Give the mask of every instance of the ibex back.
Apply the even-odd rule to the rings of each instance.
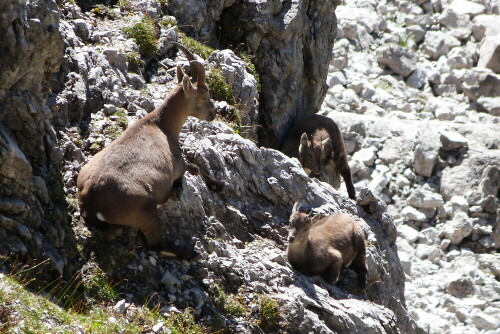
[[[299,120],[295,126],[291,128],[280,146],[280,150],[288,156],[298,158],[304,169],[309,176],[319,178],[323,169],[330,161],[334,164],[336,171],[341,174],[345,182],[349,198],[356,200],[356,195],[349,166],[347,161],[347,157],[343,139],[340,130],[335,122],[327,117],[315,114]]]
[[[199,172],[198,167],[184,161],[179,144],[179,133],[188,116],[193,116],[205,120],[212,120],[215,115],[215,107],[209,96],[209,91],[205,83],[205,71],[201,63],[195,60],[193,55],[183,47],[179,46],[188,56],[194,84],[178,65],[177,70],[178,85],[174,87],[159,107],[124,131],[122,135],[96,155],[82,168],[77,180],[79,205],[86,222],[100,226],[109,227],[106,223],[115,225],[125,225],[139,228],[143,233],[149,246],[154,249],[165,251],[171,255],[190,256],[195,254],[184,247],[175,246],[163,239],[157,206],[167,201],[171,193],[174,182],[181,182],[185,170],[195,174]],[[224,183],[202,173],[202,176],[209,187],[214,190],[221,190]]]

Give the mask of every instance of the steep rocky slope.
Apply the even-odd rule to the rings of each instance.
[[[497,39],[498,4],[464,1],[350,1],[337,8],[338,31],[333,53],[328,52],[335,36],[334,2],[218,1],[145,1],[113,1],[76,2],[84,11],[70,1],[7,1],[0,4],[0,24],[8,33],[1,35],[0,92],[0,239],[3,272],[15,262],[50,260],[51,270],[66,279],[76,277],[84,283],[79,288],[92,307],[102,298],[93,281],[109,280],[124,300],[113,299],[105,323],[136,321],[140,305],[159,306],[159,313],[167,318],[189,307],[199,323],[233,332],[354,333],[420,333],[425,331],[435,333],[495,333],[498,327],[499,253],[498,177],[500,165],[499,149]],[[334,118],[343,131],[358,192],[369,207],[359,207],[329,185],[306,177],[297,161],[238,136],[228,125],[188,120],[181,137],[185,157],[229,185],[220,195],[209,191],[200,178],[186,175],[180,200],[167,202],[161,209],[165,232],[195,246],[201,258],[191,262],[166,259],[146,249],[139,231],[118,227],[111,241],[82,224],[75,198],[75,183],[80,167],[129,124],[154,109],[174,85],[175,65],[185,60],[171,42],[183,39],[180,29],[212,44],[236,48],[202,55],[208,68],[217,68],[228,81],[241,113],[241,124],[232,124],[236,131],[256,140],[255,123],[260,119],[269,133],[259,133],[264,146],[274,146],[296,116],[316,112],[326,92],[326,97],[320,112]],[[355,275],[348,271],[336,286],[303,275],[291,269],[284,254],[287,221],[294,201],[305,200],[323,214],[339,211],[354,214],[368,233],[368,288],[364,299],[357,288]],[[154,19],[156,57],[140,56],[145,46],[125,32],[129,28],[144,23],[144,16]],[[0,319],[9,319],[12,330],[27,328],[15,306],[22,302],[16,299],[0,306]],[[261,95],[259,100],[255,73],[243,58],[242,41],[260,73]],[[47,327],[66,321],[54,314],[39,320]],[[233,107],[224,102],[217,103],[221,115],[232,114]],[[167,333],[168,324],[155,325],[142,330]],[[87,332],[87,323],[70,327],[75,331]],[[0,301],[8,288],[2,275]],[[200,56],[205,49],[194,43]]]
[[[453,1],[350,1],[337,8],[339,32],[333,51],[334,55],[327,81],[330,87],[321,110],[341,126],[351,155],[350,162],[357,188],[367,187],[387,203],[398,227],[398,252],[406,273],[406,295],[410,311],[420,325],[432,333],[496,333],[500,324],[498,316],[500,290],[499,277],[500,219],[499,214],[500,124],[498,110],[500,80],[499,69],[495,64],[498,59],[498,31],[496,25],[500,21],[498,2]]]
[[[128,321],[137,322],[137,312],[141,305],[151,306],[167,319],[180,310],[189,308],[200,324],[232,332],[285,332],[422,333],[405,308],[403,269],[396,252],[396,228],[383,202],[363,193],[370,215],[326,184],[307,177],[297,162],[271,149],[258,147],[222,123],[188,121],[181,137],[185,158],[228,183],[224,192],[217,194],[209,191],[199,177],[185,176],[180,200],[167,202],[161,209],[165,232],[186,243],[193,243],[201,257],[190,262],[167,259],[145,249],[142,235],[136,230],[116,227],[114,239],[108,240],[97,231],[89,231],[82,221],[75,198],[78,171],[84,163],[121,133],[125,127],[157,106],[175,83],[174,76],[176,64],[186,60],[174,49],[172,41],[183,38],[200,52],[207,49],[180,34],[174,17],[163,15],[173,8],[151,1],[130,1],[111,7],[96,3],[92,10],[85,12],[71,2],[61,2],[59,11],[54,1],[9,2],[2,7],[8,15],[3,23],[12,33],[3,38],[10,49],[2,53],[8,61],[1,71],[8,79],[2,91],[2,103],[10,113],[2,113],[2,165],[1,248],[3,272],[33,284],[59,275],[65,284],[59,293],[57,279],[48,285],[57,287],[42,293],[73,309],[78,306],[91,309],[92,314],[112,311],[104,322],[111,325]],[[329,285],[319,278],[309,278],[291,269],[284,254],[287,222],[293,203],[304,199],[323,214],[341,211],[354,214],[368,233],[368,287],[365,297],[361,295],[353,275],[348,270],[338,286]],[[262,99],[265,109],[271,90],[281,91],[270,82],[285,78],[281,72],[293,73],[290,85],[309,85],[312,102],[298,95],[286,97],[286,105],[299,105],[307,100],[313,112],[325,92],[324,80],[333,38],[335,16],[325,17],[325,7],[333,4],[311,1],[309,5],[277,6],[274,2],[264,3],[251,13],[267,18],[269,8],[277,21],[263,40],[263,44],[275,49],[274,39],[305,41],[312,36],[318,45],[293,56],[301,61],[316,62],[324,71],[302,73],[290,70],[296,63],[265,65],[265,47],[258,47],[256,66],[277,66],[275,77],[263,77],[261,83],[267,97]],[[207,68],[218,68],[232,85],[233,96],[246,96],[247,105],[256,105],[257,82],[247,64],[230,50],[205,55]],[[24,295],[13,299],[11,291],[18,290],[2,274],[0,287],[2,330],[18,331],[29,330],[33,323],[19,306],[26,302]],[[68,330],[92,331],[93,326],[83,321],[78,325],[60,313],[45,313],[35,322],[39,331],[61,324]],[[284,129],[293,113],[279,119],[274,113],[274,138]],[[151,332],[168,332],[167,324],[142,328]],[[15,48],[25,45],[28,58],[15,57]],[[42,56],[35,73],[26,72],[38,54]],[[305,25],[312,34],[308,37],[292,33]],[[27,112],[14,112],[22,105],[11,98],[22,96]],[[45,36],[55,44],[48,50],[42,49]],[[225,103],[218,103],[221,114],[232,108]],[[144,44],[148,31],[158,38]],[[37,41],[35,30],[39,23],[43,33]],[[123,299],[118,303],[112,290],[119,292]],[[48,258],[48,269],[37,264]],[[252,110],[250,106],[245,112],[252,122]],[[322,24],[329,34],[319,34]],[[28,267],[16,268],[18,263],[28,263]],[[154,47],[154,60],[147,54]],[[111,290],[106,282],[114,282]]]

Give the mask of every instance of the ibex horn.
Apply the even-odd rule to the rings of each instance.
[[[173,42],[177,47],[184,52],[187,58],[189,62],[190,61],[196,60],[196,59],[192,53],[183,45],[177,42]]]

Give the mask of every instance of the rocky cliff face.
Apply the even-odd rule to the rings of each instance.
[[[26,3],[22,1],[3,1],[0,5],[0,28],[2,32],[0,39],[0,110],[0,223],[1,252],[24,258],[36,258],[44,254],[60,262],[63,260],[54,247],[63,247],[66,220],[63,215],[65,202],[61,179],[61,170],[63,162],[62,152],[57,143],[56,132],[52,123],[52,115],[46,104],[50,91],[52,73],[58,71],[62,59],[63,39],[59,32],[59,10],[55,1],[35,2]]]
[[[293,123],[302,116],[317,112],[325,95],[327,86],[325,84],[327,65],[331,58],[330,52],[336,32],[335,1],[317,1],[313,0],[284,2],[280,1],[222,1],[218,0],[208,1],[176,1],[169,1],[169,10],[179,20],[179,24],[189,27],[190,32],[215,46],[239,48],[251,55],[259,73],[261,82],[260,103],[260,123],[259,141],[263,146],[277,148],[281,140]]]

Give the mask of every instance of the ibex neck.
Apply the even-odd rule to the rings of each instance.
[[[172,138],[178,139],[180,131],[188,116],[186,102],[182,86],[177,85],[172,90],[158,109],[158,117],[159,127]]]

